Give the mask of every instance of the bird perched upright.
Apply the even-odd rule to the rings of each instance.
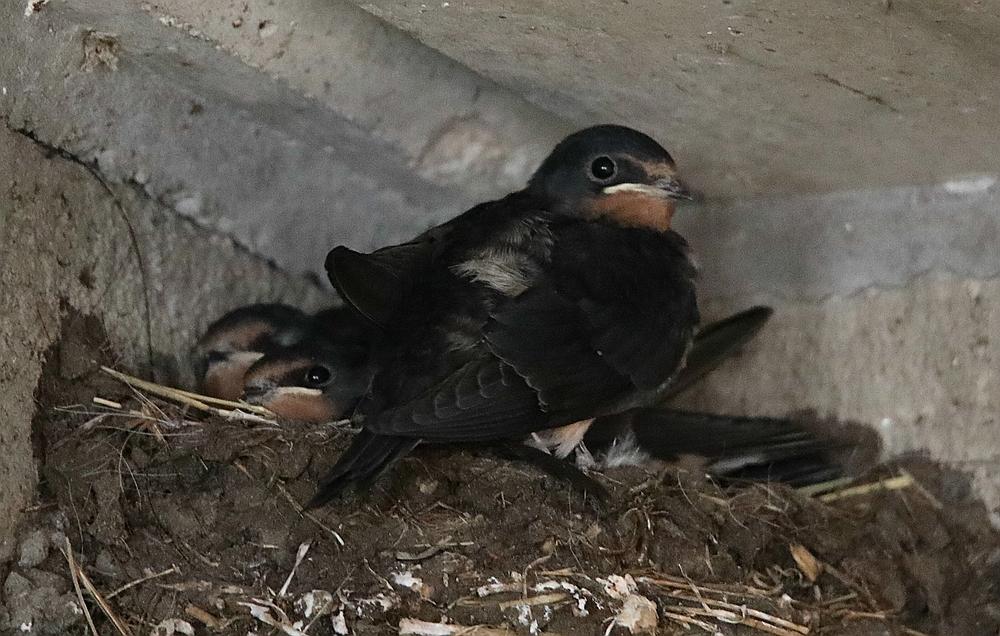
[[[327,273],[345,301],[385,330],[372,353],[375,375],[352,420],[363,428],[324,480],[310,505],[322,505],[351,486],[364,488],[419,442],[489,442],[519,438],[536,431],[573,425],[573,436],[581,437],[591,419],[651,403],[658,397],[681,366],[699,318],[694,287],[695,272],[684,240],[669,228],[676,199],[687,197],[670,154],[650,137],[624,126],[604,125],[581,130],[560,142],[523,189],[500,200],[481,204],[412,241],[364,255],[339,246],[327,256]]]

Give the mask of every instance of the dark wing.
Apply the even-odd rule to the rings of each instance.
[[[485,441],[509,438],[619,410],[637,400],[646,400],[675,373],[687,348],[698,316],[694,294],[693,273],[679,236],[668,237],[650,232],[581,224],[567,229],[556,241],[551,264],[531,289],[495,304],[483,332],[488,351],[479,351],[480,358],[462,367],[415,400],[377,412],[363,424],[373,432],[442,441]],[[595,269],[594,253],[611,257]]]
[[[429,243],[419,242],[383,248],[371,254],[362,254],[343,246],[336,247],[328,254],[325,265],[329,278],[343,300],[371,322],[384,327],[394,315],[408,290],[414,273],[429,256],[433,246]]]
[[[632,394],[648,394],[641,401],[647,400],[674,375],[684,357],[698,319],[693,267],[687,259],[685,242],[676,234],[665,235],[643,230],[629,230],[590,223],[566,228],[555,247],[546,283],[497,308],[486,330],[486,339],[497,356],[513,365],[538,392],[543,406],[551,411],[568,410],[587,404],[591,415],[609,412],[606,407]]]
[[[696,333],[684,367],[677,375],[663,397],[665,401],[678,395],[707,375],[756,336],[773,314],[773,308],[762,306],[756,306],[722,320],[707,325]]]
[[[363,429],[355,438],[351,445],[334,467],[322,480],[316,493],[307,505],[307,509],[324,505],[336,497],[349,486],[354,486],[361,490],[366,489],[398,459],[414,448],[420,441],[409,438],[374,435]]]
[[[402,405],[377,412],[372,419],[364,421],[365,429],[381,435],[396,435],[442,442],[465,442],[490,441],[514,438],[548,427],[548,417],[539,407],[537,395],[510,366],[491,356],[486,359],[468,363],[419,397]]]
[[[375,324],[384,327],[390,322],[413,285],[438,254],[449,245],[449,239],[456,234],[455,228],[475,222],[481,215],[488,214],[493,203],[480,205],[448,222],[429,229],[407,243],[381,248],[369,254],[360,253],[343,246],[336,247],[328,254],[325,265],[329,279],[345,302]]]

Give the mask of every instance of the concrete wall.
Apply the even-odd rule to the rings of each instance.
[[[272,265],[236,246],[231,239],[200,229],[128,186],[106,186],[86,168],[1,125],[0,128],[0,240],[0,449],[0,561],[8,555],[11,528],[33,496],[36,478],[31,445],[31,423],[35,406],[33,396],[43,364],[43,353],[59,336],[62,317],[69,308],[101,319],[123,367],[149,371],[154,365],[161,379],[191,382],[185,356],[200,330],[221,313],[241,304],[279,299],[313,308],[332,303],[332,297],[311,282],[279,272]]]
[[[730,412],[781,415],[801,410],[815,411],[821,417],[866,424],[882,435],[886,457],[912,452],[925,453],[970,474],[977,490],[992,511],[994,523],[1000,526],[1000,289],[1000,281],[957,280],[927,274],[904,288],[862,291],[846,298],[834,298],[818,302],[786,302],[779,305],[773,319],[740,358],[729,362],[682,398],[682,405]],[[729,301],[709,303],[705,310],[717,314],[734,305]]]

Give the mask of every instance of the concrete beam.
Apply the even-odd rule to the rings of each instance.
[[[775,303],[845,297],[864,291],[901,288],[929,273],[956,278],[986,280],[1000,276],[1000,181],[994,176],[981,176],[932,186],[887,188],[817,195],[756,198],[680,209],[673,224],[691,243],[702,267],[701,293],[704,298]]]
[[[253,66],[316,99],[402,151],[413,169],[435,183],[458,187],[478,201],[495,198],[523,186],[525,180],[557,141],[574,129],[571,123],[528,103],[525,99],[419,41],[347,0],[229,0],[207,3],[196,0],[162,0],[151,4],[131,0],[165,22],[209,40]]]
[[[205,226],[230,234],[243,244],[293,270],[320,270],[327,251],[340,242],[363,249],[407,238],[470,204],[469,194],[430,183],[411,170],[402,154],[314,100],[307,99],[209,45],[162,24],[127,3],[104,0],[83,0],[72,3],[47,4],[29,18],[13,2],[0,5],[0,35],[14,53],[0,56],[0,114],[16,129],[29,131],[38,138],[97,165],[110,181],[138,183],[153,197]]]

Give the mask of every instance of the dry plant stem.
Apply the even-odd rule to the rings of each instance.
[[[802,634],[808,634],[808,628],[804,631],[792,630],[760,620],[721,610],[706,610],[702,608],[679,606],[671,606],[667,608],[673,612],[681,612],[687,615],[710,617],[724,623],[742,625],[763,632],[780,636],[798,636]]]
[[[104,598],[111,599],[118,595],[139,584],[174,573],[180,573],[179,568],[175,565],[161,572],[148,575],[126,584],[110,593]]]
[[[725,587],[714,585],[698,585],[697,589],[702,593],[710,593],[720,595],[733,595],[748,598],[767,598],[771,595],[768,590],[746,586],[738,586]],[[686,590],[691,589],[691,583],[687,580],[660,574],[660,578],[640,577],[636,579],[637,582],[658,587],[663,587]]]
[[[825,493],[845,488],[855,481],[855,477],[844,477],[836,479],[805,486],[795,489],[798,493],[808,497],[813,497]]]
[[[75,562],[70,541],[67,536],[66,541],[67,558],[74,576],[78,578],[85,588],[115,627],[118,632],[123,636],[131,636],[131,633],[127,625],[119,619],[79,565]],[[92,620],[90,625],[93,627]]]
[[[663,611],[663,615],[668,618],[683,625],[686,629],[690,629],[692,625],[700,628],[714,635],[717,634],[721,634],[717,628],[710,624],[704,621],[667,611]]]
[[[409,618],[400,619],[398,633],[402,636],[516,636],[516,632],[505,629],[492,628],[484,625],[465,626],[452,624],[435,623]]]
[[[195,408],[229,418],[246,419],[253,421],[269,420],[272,424],[277,415],[264,407],[238,402],[233,402],[161,385],[143,380],[115,370],[102,365],[101,370],[117,379],[136,388],[189,405]],[[251,417],[251,413],[260,416],[260,418]],[[217,408],[215,406],[223,406],[229,409]]]
[[[808,634],[810,628],[745,606],[738,605],[701,596],[695,597],[685,595],[678,593],[669,593],[670,597],[701,604],[705,611],[711,611],[711,608],[717,608],[749,617],[773,624],[784,629],[801,634]]]
[[[907,473],[899,476],[828,493],[817,497],[821,501],[826,503],[851,497],[863,495],[883,490],[895,490],[909,487],[915,483],[913,477]]]
[[[913,487],[921,494],[925,497],[935,510],[943,510],[943,504],[928,490],[918,481],[914,478],[910,472],[905,469],[901,468],[900,473],[902,476],[911,478],[913,481]]]
[[[185,609],[185,613],[212,629],[224,629],[232,621],[219,619],[206,611],[192,604],[188,604]]]
[[[502,610],[523,605],[528,606],[551,604],[566,600],[568,598],[566,594],[562,593],[550,593],[527,598],[498,602],[498,608]]]
[[[288,576],[278,593],[278,598],[286,596],[288,589],[297,570],[301,564],[309,550],[311,543],[309,540],[300,544],[297,551],[295,562]]]
[[[93,636],[99,636],[89,610],[84,599],[74,558],[70,541],[66,536],[66,547],[63,551],[68,563],[75,591],[81,608],[84,613]]]

